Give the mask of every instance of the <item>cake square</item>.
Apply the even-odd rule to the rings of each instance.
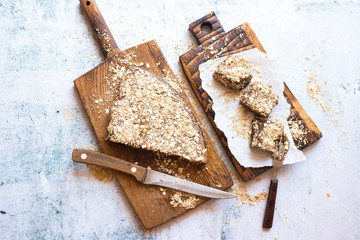
[[[240,102],[243,106],[252,111],[258,116],[267,118],[270,114],[275,105],[278,103],[279,96],[275,93],[272,87],[266,84],[257,81],[252,83],[249,87],[241,92],[240,98]]]
[[[282,124],[278,122],[272,122],[268,120],[266,121],[259,119],[254,119],[251,125],[252,130],[250,138],[250,146],[264,151],[268,151],[274,153],[277,151],[281,136],[282,137],[285,145],[285,152],[287,152],[289,148],[289,142],[284,132],[284,128]]]
[[[227,58],[217,66],[216,70],[213,74],[213,78],[217,81],[223,84],[223,85],[236,91],[239,91],[245,88],[250,82],[252,78],[251,69],[250,65],[247,62],[247,58],[242,58],[240,59],[236,56],[231,55]]]

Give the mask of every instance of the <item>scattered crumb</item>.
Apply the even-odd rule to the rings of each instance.
[[[180,55],[181,54],[183,54],[188,51],[194,48],[195,48],[195,47],[194,43],[190,41],[185,41],[187,42],[180,41],[180,43],[176,44],[174,48],[175,52],[176,53]]]
[[[261,182],[261,178],[257,178],[259,179],[256,179],[256,182]]]
[[[199,201],[199,198],[198,198],[194,195],[186,193],[180,192],[175,192],[175,194],[171,195],[170,200],[171,198],[170,204],[174,207],[179,207],[177,206],[187,209],[191,209],[195,207],[197,202]]]
[[[231,222],[229,219],[226,223],[226,224],[230,224]]]
[[[238,136],[243,138],[248,139],[250,138],[251,130],[251,122],[253,118],[252,115],[247,112],[246,109],[239,104],[238,103],[237,109],[238,107],[238,114],[230,116],[229,118],[232,120],[231,126],[232,130],[236,132]]]
[[[214,208],[211,208],[211,211],[214,212]]]
[[[331,197],[331,194],[329,193],[327,193],[327,197]]]
[[[62,112],[64,116],[65,119],[68,120],[72,120],[78,115],[72,111],[69,107],[67,107],[64,109],[58,110],[57,113]]]
[[[94,165],[87,165],[87,167],[91,172],[94,177],[98,180],[105,183],[113,180],[113,174],[111,170],[106,168],[99,167]],[[90,144],[87,146],[83,148],[86,149],[94,151],[98,150],[96,147]]]
[[[87,166],[91,172],[94,177],[100,181],[105,183],[108,182],[112,181],[113,177],[113,175],[110,169],[108,169],[100,167],[93,165],[87,165]]]
[[[212,87],[214,85],[211,83],[207,83],[205,84],[209,87]]]
[[[276,240],[279,238],[276,236],[273,238]]]
[[[308,56],[307,55],[306,60],[311,60],[311,58],[312,57]]]
[[[242,203],[237,206],[240,207],[244,204],[249,204],[250,206],[254,206],[261,202],[262,201],[266,200],[266,192],[263,190],[259,193],[255,195],[252,195],[248,193],[246,186],[242,185],[243,184],[239,181],[235,180],[236,183],[239,183],[230,189],[235,193],[236,197],[237,195],[236,200],[238,200],[240,199]],[[235,175],[233,174],[232,174],[233,176]]]
[[[320,81],[317,78],[318,75],[316,71],[312,71],[310,76],[306,84],[308,94],[312,97],[316,104],[321,106],[321,107],[324,112],[328,112],[330,108],[330,107],[325,101],[325,97],[324,99],[325,92],[322,88]]]
[[[339,107],[337,103],[333,103],[332,105],[328,104],[325,99],[326,94],[320,82],[317,77],[318,75],[316,71],[312,71],[306,84],[308,95],[314,100],[316,104],[320,106],[324,112],[328,112],[330,119],[330,121],[334,124],[337,129],[339,129],[340,125],[336,115],[344,113],[343,109],[340,111],[335,109]],[[339,131],[344,135],[346,133],[342,130]],[[327,101],[331,102],[334,100],[331,98]],[[322,83],[327,84],[327,80]]]
[[[191,50],[191,49],[195,48],[195,46],[193,42],[187,41],[187,50]]]

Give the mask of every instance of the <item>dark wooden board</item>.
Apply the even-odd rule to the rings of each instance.
[[[248,23],[243,24],[226,33],[214,12],[212,12],[190,24],[190,30],[193,34],[199,45],[188,52],[179,57],[187,78],[199,101],[203,107],[207,116],[214,127],[219,137],[221,142],[241,177],[245,182],[253,179],[272,167],[252,168],[246,168],[240,165],[231,152],[227,144],[227,139],[223,132],[217,127],[214,121],[216,114],[212,108],[213,103],[211,98],[208,94],[202,87],[202,82],[200,78],[199,65],[215,57],[224,56],[256,48],[265,53],[264,49]],[[299,149],[303,149],[316,141],[322,137],[321,132],[302,107],[288,88],[284,82],[284,95],[291,106],[291,113],[289,118],[294,119],[301,120],[304,127],[308,130],[308,134],[304,137],[307,139],[306,143],[294,141]],[[210,27],[211,31],[206,33],[201,30],[202,25]]]
[[[107,127],[109,120],[109,114],[107,114],[105,109],[111,108],[112,89],[107,83],[106,77],[111,75],[109,68],[111,61],[115,61],[117,55],[128,54],[136,57],[133,60],[134,63],[149,63],[149,70],[162,77],[171,76],[169,77],[176,78],[155,40],[136,46],[121,52],[113,39],[109,40],[103,33],[112,38],[111,34],[94,1],[89,1],[81,0],[81,3],[87,14],[97,34],[102,51],[107,58],[103,63],[78,78],[74,82],[77,90],[90,121],[93,127],[101,148],[104,153],[112,156],[118,157],[133,163],[138,162],[138,164],[156,170],[162,171],[155,161],[157,157],[152,152],[136,149],[120,144],[110,142],[105,140],[107,133]],[[118,172],[114,173],[129,201],[146,230],[166,222],[190,210],[179,207],[174,208],[170,203],[170,197],[173,190],[167,190],[165,196],[158,186],[145,185],[138,182],[131,176]],[[189,174],[189,179],[195,182],[223,190],[227,189],[233,185],[232,179],[227,169],[221,159],[214,145],[206,131],[202,128],[205,138],[209,162],[205,165],[196,165],[183,162],[177,162],[177,166],[168,166],[168,169],[177,170],[177,167],[184,167],[184,174]],[[179,94],[188,105],[199,122],[199,118],[196,113],[185,93],[182,90]],[[207,198],[199,198],[196,206],[208,200]]]

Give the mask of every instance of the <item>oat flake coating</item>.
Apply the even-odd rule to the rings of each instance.
[[[240,101],[241,104],[255,113],[256,115],[267,118],[270,114],[275,105],[278,103],[279,96],[273,91],[272,87],[266,84],[262,83],[258,81],[254,81],[247,89],[245,89],[241,92]]]
[[[154,74],[142,68],[134,67],[129,67],[123,75],[119,85],[119,94],[110,112],[110,122],[108,126],[108,139],[111,141],[128,145],[137,148],[141,148],[173,156],[177,156],[192,162],[207,163],[205,143],[203,135],[197,121],[189,108],[176,91],[168,85],[165,81]]]
[[[236,56],[231,55],[227,58],[217,66],[216,70],[213,74],[213,78],[227,87],[232,89],[236,91],[239,91],[247,86],[250,82],[252,78],[250,65],[247,62],[247,58],[242,58],[240,59]]]
[[[284,128],[281,123],[275,122],[266,121],[258,119],[254,119],[252,123],[252,131],[250,141],[250,146],[258,149],[275,153],[281,137],[283,137],[285,146],[285,152],[287,152],[289,148],[289,143],[287,138],[284,132]]]

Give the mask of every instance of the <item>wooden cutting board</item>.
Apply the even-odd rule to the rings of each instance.
[[[163,77],[168,76],[175,78],[175,76],[165,59],[160,49],[155,40],[133,47],[122,52],[119,50],[113,37],[97,7],[95,1],[80,0],[81,4],[85,11],[96,33],[102,52],[106,57],[106,61],[78,78],[74,82],[84,107],[96,134],[100,147],[105,154],[121,158],[130,162],[134,163],[138,162],[139,165],[167,173],[170,169],[173,173],[178,173],[178,168],[183,168],[183,175],[188,174],[190,180],[202,184],[212,187],[224,190],[232,186],[233,182],[231,177],[206,131],[202,128],[205,138],[209,161],[206,165],[196,165],[183,162],[176,162],[174,159],[167,165],[165,170],[158,165],[159,161],[155,161],[156,157],[154,154],[148,151],[134,149],[124,145],[110,142],[105,140],[107,133],[107,127],[109,120],[109,115],[106,109],[111,108],[111,103],[107,101],[112,94],[111,89],[106,78],[112,74],[109,68],[111,62],[116,60],[118,55],[127,55],[136,56],[133,60],[134,62],[148,64],[149,69],[156,74]],[[175,217],[190,210],[180,207],[173,207],[170,203],[170,198],[174,191],[169,189],[165,191],[161,191],[159,187],[146,185],[139,183],[131,176],[118,172],[114,172],[115,175],[128,199],[146,230],[166,222]],[[183,90],[180,94],[186,103],[187,102],[195,117],[200,121]],[[205,198],[199,198],[196,206],[208,200]]]
[[[217,127],[214,121],[216,114],[212,108],[213,103],[211,98],[208,94],[202,87],[202,82],[200,78],[199,65],[217,56],[224,56],[233,54],[250,49],[256,48],[265,53],[264,49],[248,23],[243,24],[226,33],[214,12],[212,12],[190,24],[190,30],[197,41],[199,45],[188,52],[180,56],[180,60],[187,77],[199,101],[203,107],[210,121],[214,127],[227,153],[231,159],[235,167],[244,181],[248,181],[267,171],[272,167],[252,168],[246,168],[240,165],[236,159],[232,154],[227,144],[227,139],[223,132]],[[318,128],[298,102],[284,82],[284,95],[291,106],[291,111],[289,119],[294,120],[300,120],[307,131],[305,138],[304,136],[305,141],[299,141],[295,140],[295,144],[300,150],[305,148],[321,138],[322,134]]]

